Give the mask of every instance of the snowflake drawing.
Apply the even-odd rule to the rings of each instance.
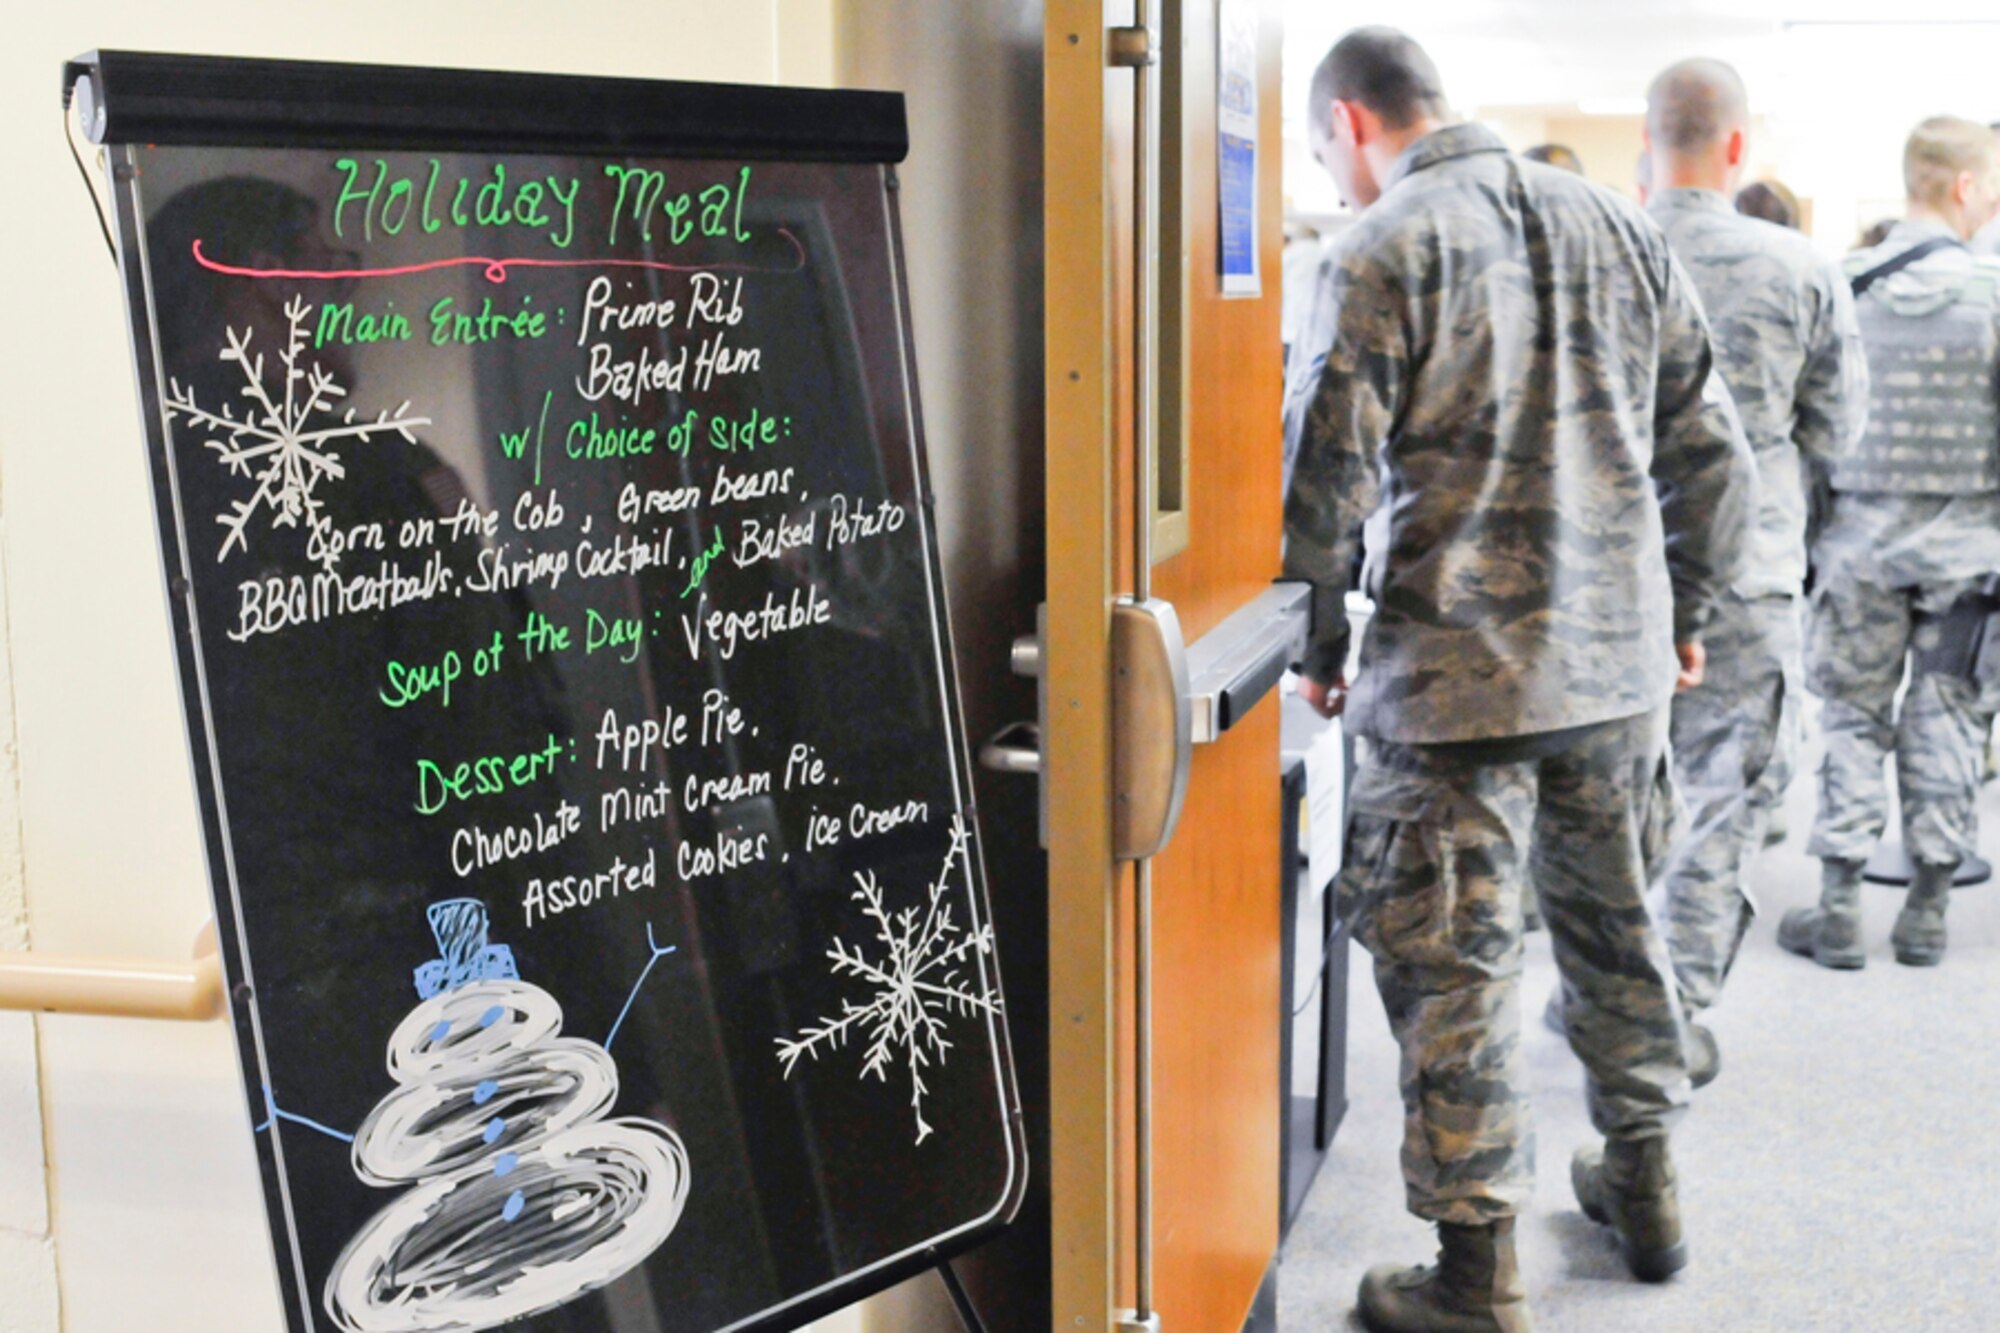
[[[248,549],[250,527],[260,514],[268,514],[269,529],[302,526],[316,534],[332,525],[319,492],[320,484],[346,476],[337,445],[390,433],[415,444],[413,428],[431,424],[428,418],[408,417],[409,402],[365,420],[351,407],[340,413],[335,403],[348,393],[323,366],[305,363],[308,304],[297,295],[284,307],[290,329],[287,344],[279,359],[283,369],[283,402],[275,401],[264,380],[264,355],[251,350],[253,329],[224,329],[225,343],[218,359],[236,364],[245,379],[240,395],[251,401],[240,415],[226,402],[213,411],[199,405],[192,389],[170,379],[166,411],[214,434],[203,441],[232,476],[254,479],[255,489],[247,499],[236,500],[217,520],[226,531],[216,560],[224,560],[233,548]],[[329,571],[339,562],[337,544],[320,542],[314,557]]]
[[[962,819],[954,817],[950,846],[937,878],[929,885],[926,904],[891,912],[874,872],[857,873],[854,898],[873,927],[879,958],[836,937],[826,952],[833,976],[854,979],[870,989],[866,999],[844,999],[839,1017],[823,1017],[794,1038],[777,1039],[778,1055],[788,1079],[802,1058],[844,1048],[856,1031],[866,1035],[866,1046],[859,1077],[887,1082],[892,1064],[907,1067],[918,1145],[934,1131],[923,1115],[927,1068],[943,1064],[952,1045],[947,1025],[951,1018],[1000,1013],[1002,1001],[992,990],[960,974],[964,963],[993,952],[991,925],[968,933],[955,919],[946,897],[952,865],[966,860],[970,838]]]

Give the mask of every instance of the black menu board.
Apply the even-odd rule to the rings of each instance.
[[[486,1329],[634,1333],[792,1325],[971,1245],[1013,1215],[1026,1171],[933,527],[896,211],[901,97],[97,53],[68,67],[64,90],[106,152],[164,564],[232,1007],[290,1328],[375,1333]]]

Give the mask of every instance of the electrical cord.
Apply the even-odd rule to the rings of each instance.
[[[67,104],[63,112],[64,137],[81,178],[92,199],[94,209],[107,249],[115,265],[118,258],[117,247],[112,234],[106,209],[77,144]]]
[[[1303,1016],[1313,1003],[1324,981],[1330,963],[1335,941],[1342,924],[1337,916],[1324,936],[1321,957],[1315,971],[1312,985],[1305,997],[1291,1013],[1293,1019]]]

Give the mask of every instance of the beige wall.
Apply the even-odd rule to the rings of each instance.
[[[0,260],[8,328],[0,388],[13,407],[0,440],[0,626],[0,847],[0,946],[76,952],[184,952],[209,911],[197,816],[185,753],[117,280],[57,126],[61,61],[95,46],[736,81],[824,84],[832,80],[834,0],[586,0],[558,9],[511,0],[355,0],[327,8],[222,0],[109,0],[90,6],[41,6],[16,12],[0,57],[11,215]],[[227,1026],[0,1015],[0,1329],[8,1333],[215,1333],[282,1328],[246,1113]]]
[[[1481,108],[1472,117],[1492,126],[1515,152],[1549,142],[1565,144],[1579,153],[1588,179],[1631,196],[1635,195],[1635,166],[1642,147],[1642,116],[1589,116],[1547,108]]]
[[[58,1309],[55,1253],[50,1219],[38,1077],[37,1030],[34,1019],[26,1014],[0,1013],[0,1331],[34,1333],[57,1327]],[[4,503],[0,501],[0,950],[24,949],[29,943],[20,839],[18,761],[15,739],[11,658],[3,631],[7,622]]]
[[[1549,142],[1566,144],[1579,153],[1589,179],[1633,197],[1637,161],[1643,146],[1643,115],[1583,115],[1572,109],[1541,107],[1477,108],[1471,117],[1492,126],[1515,151]],[[1782,159],[1780,142],[1766,119],[1755,117],[1749,129],[1749,157],[1742,179],[1746,182],[1778,173],[1777,165]]]
[[[985,0],[965,5],[926,0],[843,0],[835,40],[840,83],[905,91],[912,143],[900,193],[925,424],[967,729],[975,745],[1006,722],[1034,716],[1035,690],[1005,669],[1010,641],[1031,629],[1043,588],[1043,520],[1041,0]],[[958,1266],[991,1329],[1047,1328],[1045,995],[1046,861],[1037,843],[1034,781],[981,773],[976,794],[1013,1041],[1029,1132],[1030,1191],[1021,1226]],[[958,1328],[939,1282],[915,1280],[869,1313],[870,1333]]]

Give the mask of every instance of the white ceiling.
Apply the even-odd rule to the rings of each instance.
[[[1403,28],[1424,43],[1438,61],[1453,99],[1464,106],[1531,104],[1639,96],[1650,77],[1667,63],[1693,54],[1714,55],[1739,65],[1756,98],[1758,77],[1781,74],[1787,40],[1809,28],[1909,30],[1918,25],[1952,25],[1929,34],[1951,48],[1968,39],[2000,47],[2000,9],[1990,0],[1408,0],[1401,4],[1348,5],[1317,0],[1285,0],[1287,87],[1301,89],[1320,56],[1342,33],[1361,23],[1382,22]]]
[[[1318,0],[1284,0],[1287,193],[1310,212],[1335,207],[1330,186],[1315,178],[1303,149],[1304,93],[1319,58],[1345,31],[1364,23],[1387,23],[1409,32],[1433,54],[1454,107],[1469,114],[1492,114],[1513,106],[1635,113],[1652,76],[1670,62],[1698,54],[1729,60],[1743,74],[1754,110],[1768,127],[1761,158],[1828,210],[1815,215],[1825,238],[1851,238],[1851,217],[1876,214],[1899,194],[1899,147],[1910,126],[1926,115],[1948,112],[1986,121],[2000,120],[2000,5],[1994,0],[1406,0],[1402,3],[1344,4]]]

